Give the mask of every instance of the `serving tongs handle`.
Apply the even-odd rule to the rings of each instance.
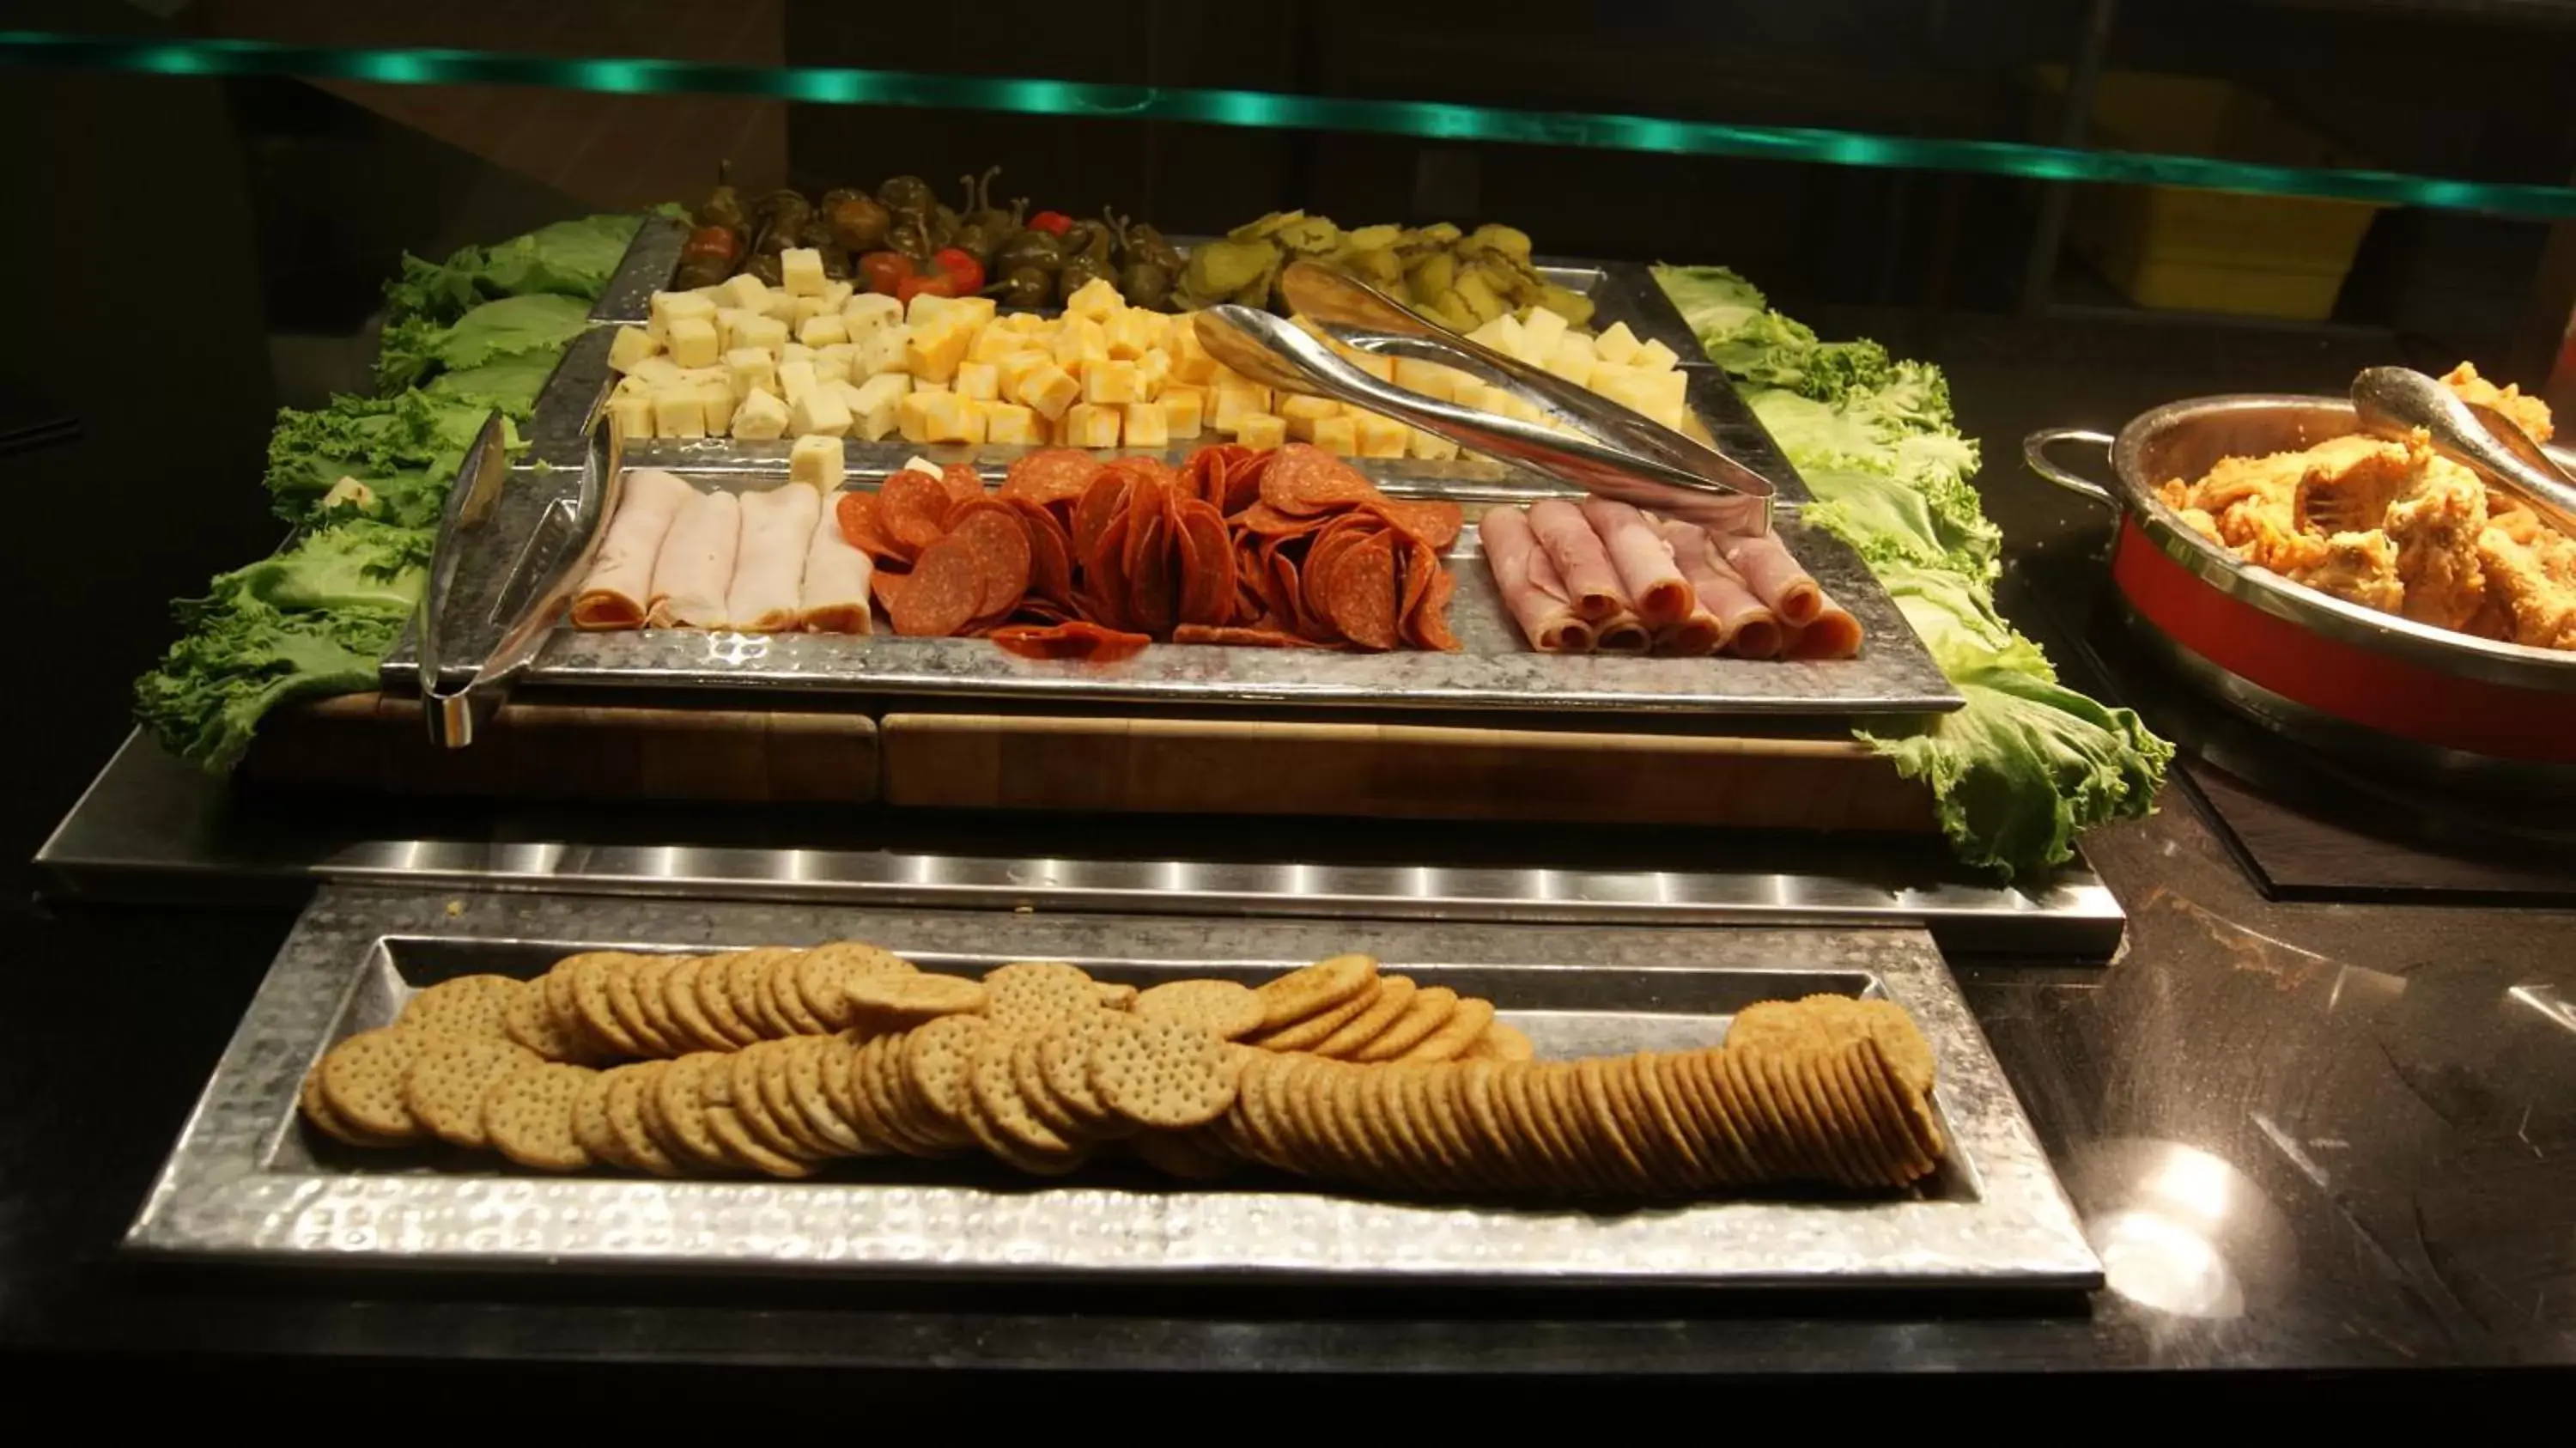
[[[1230,303],[1195,314],[1199,340],[1218,361],[1270,386],[1323,395],[1404,421],[1476,451],[1558,479],[1595,494],[1735,533],[1769,531],[1776,490],[1769,480],[1725,455],[1587,391],[1409,314],[1382,293],[1311,263],[1292,263],[1283,282],[1294,306],[1301,298],[1325,303],[1315,322],[1355,349],[1416,357],[1459,368],[1502,386],[1579,431],[1574,435],[1433,398],[1379,379],[1350,364],[1312,333],[1265,311]]]
[[[2576,484],[2516,423],[2496,410],[2468,402],[2430,375],[2398,366],[2363,369],[2356,377],[2349,394],[2362,431],[2400,440],[2422,429],[2435,450],[2481,474],[2522,500],[2561,532],[2576,537]]]
[[[492,526],[507,469],[502,418],[495,412],[478,435],[451,491],[416,634],[424,715],[431,739],[445,748],[463,748],[474,742],[479,724],[496,714],[517,678],[532,665],[589,570],[622,490],[622,436],[612,411],[600,409],[589,429],[578,493],[552,503],[535,524],[536,533],[560,522],[568,537],[547,562],[539,562],[533,549],[520,552],[518,567],[541,567],[542,576],[487,655],[469,670],[451,676],[444,651],[449,609],[458,564],[480,533]],[[523,596],[516,573],[495,594],[502,599]]]

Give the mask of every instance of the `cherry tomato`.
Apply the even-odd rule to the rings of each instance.
[[[952,247],[939,250],[932,258],[934,266],[952,281],[954,289],[949,295],[971,295],[981,290],[985,280],[985,272],[981,263],[971,254],[961,249]]]
[[[915,267],[911,259],[898,252],[878,251],[864,254],[858,261],[859,270],[869,292],[900,296],[902,283],[915,276]]]
[[[1064,213],[1053,211],[1043,211],[1029,218],[1028,226],[1058,237],[1063,236],[1073,223],[1071,217]]]

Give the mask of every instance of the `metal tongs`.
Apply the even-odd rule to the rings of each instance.
[[[508,474],[504,420],[498,412],[489,417],[467,453],[449,497],[417,623],[416,648],[424,712],[431,739],[447,749],[473,744],[478,724],[495,715],[515,682],[533,663],[590,568],[622,489],[622,435],[612,414],[603,407],[590,423],[578,493],[552,501],[531,530],[528,546],[495,598],[495,611],[524,593],[526,601],[510,619],[489,653],[475,666],[450,673],[446,656],[450,603],[460,562],[493,521]],[[520,586],[535,556],[537,541],[559,524],[566,537],[532,593]]]
[[[2394,366],[2362,370],[2356,377],[2349,394],[2362,432],[2400,440],[2421,429],[2435,450],[2478,473],[2526,503],[2562,533],[2576,538],[2576,481],[2518,425],[2496,409],[2466,401],[2440,381],[2424,373]]]
[[[1738,534],[1770,531],[1776,491],[1772,482],[1742,462],[1585,389],[1427,321],[1371,286],[1309,261],[1289,264],[1281,285],[1292,310],[1347,347],[1373,355],[1409,357],[1453,367],[1515,394],[1579,435],[1433,398],[1364,373],[1303,327],[1256,308],[1230,303],[1196,313],[1193,324],[1202,347],[1228,368],[1275,389],[1326,396],[1401,420],[1472,450],[1560,480],[1594,494]]]

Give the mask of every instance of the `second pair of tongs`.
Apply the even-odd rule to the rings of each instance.
[[[1570,382],[1427,321],[1373,287],[1314,263],[1301,261],[1289,265],[1280,282],[1293,312],[1310,320],[1342,345],[1373,355],[1408,357],[1455,368],[1521,398],[1574,433],[1445,401],[1381,380],[1336,354],[1325,341],[1290,321],[1252,307],[1228,303],[1194,314],[1199,343],[1219,362],[1267,387],[1334,398],[1450,439],[1467,449],[1558,479],[1588,492],[1735,534],[1768,532],[1777,492],[1771,481],[1734,458]]]
[[[2466,466],[2517,497],[2564,534],[2576,538],[2576,481],[2511,418],[2491,407],[2467,401],[2437,379],[2421,372],[2399,367],[2375,367],[2358,373],[2349,394],[2363,432],[2402,440],[2420,429],[2436,451]]]
[[[447,502],[415,631],[419,681],[430,738],[446,748],[461,748],[473,743],[478,725],[496,713],[516,679],[533,664],[590,567],[619,498],[622,481],[622,438],[612,413],[603,407],[592,420],[577,494],[555,500],[539,518],[494,598],[495,609],[524,597],[485,657],[469,669],[450,670],[447,658],[450,637],[465,621],[452,616],[459,567],[468,551],[485,551],[508,473],[503,415],[492,413],[467,453]],[[565,537],[548,564],[538,559],[536,547],[550,530]],[[529,574],[541,566],[542,572],[528,588]]]

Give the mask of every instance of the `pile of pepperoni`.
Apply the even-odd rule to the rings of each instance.
[[[1463,527],[1457,504],[1389,499],[1340,457],[1302,443],[1261,452],[1226,444],[1197,449],[1178,470],[1155,458],[1047,448],[1014,461],[998,493],[987,493],[973,467],[952,463],[935,476],[918,468],[896,472],[874,493],[846,491],[836,505],[842,534],[876,561],[873,592],[898,634],[922,637],[983,636],[1030,658],[1112,661],[1156,642],[1373,650],[1459,648],[1445,616],[1456,580],[1440,561]]]

